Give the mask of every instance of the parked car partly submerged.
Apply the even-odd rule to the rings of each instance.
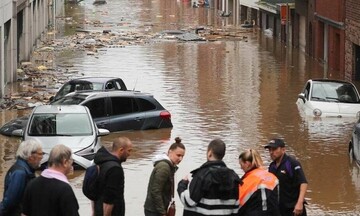
[[[76,105],[41,105],[34,108],[30,116],[26,127],[22,129],[13,130],[13,135],[22,137],[23,140],[34,139],[39,141],[42,145],[44,156],[41,162],[42,165],[46,165],[48,160],[51,149],[58,144],[63,144],[72,149],[73,153],[72,157],[76,165],[86,168],[93,164],[94,155],[101,146],[100,136],[108,135],[110,132],[105,129],[101,129],[97,127],[92,118],[89,110],[86,106]]]
[[[59,90],[54,97],[50,98],[50,101],[55,101],[63,97],[69,93],[76,91],[91,90],[122,90],[126,92],[127,88],[124,82],[121,78],[115,77],[83,77],[79,78],[73,79],[65,83]]]
[[[127,87],[122,79],[117,77],[83,77],[79,78],[72,79],[64,84],[62,86],[55,95],[50,98],[50,103],[58,100],[68,94],[75,91],[103,90],[116,90],[127,91]],[[25,116],[12,120],[4,124],[0,129],[0,134],[8,136],[12,136],[12,131],[18,129],[24,128],[28,120],[29,116]]]
[[[73,92],[62,98],[52,103],[54,105],[83,105],[88,107],[96,125],[100,128],[108,129],[111,132],[129,130],[141,130],[167,128],[172,128],[171,114],[156,100],[152,94],[133,91],[80,91],[78,92]],[[8,136],[12,136],[14,130],[24,128],[28,120],[28,116],[26,116],[9,121],[0,128],[0,133]]]
[[[152,94],[133,91],[82,91],[80,92],[74,92],[52,103],[60,105],[65,104],[76,104],[83,105],[88,107],[94,120],[98,127],[107,129],[111,132],[129,130],[141,130],[165,128],[169,128],[173,127],[171,120],[171,113],[163,107],[154,97]]]
[[[353,84],[349,82],[336,80],[322,79],[309,79],[306,83],[302,91],[299,95],[296,103],[300,111],[304,113],[306,116],[317,117],[351,117],[355,121],[359,117],[360,113],[360,99],[359,92]]]
[[[360,119],[358,119],[358,120],[354,126],[353,129],[351,138],[349,144],[349,155],[351,160],[355,160],[355,161],[360,167]]]

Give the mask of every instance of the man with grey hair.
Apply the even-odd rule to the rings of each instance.
[[[20,144],[16,153],[16,160],[15,164],[11,166],[7,173],[5,177],[3,199],[0,205],[0,215],[5,216],[21,215],[21,204],[24,192],[27,184],[31,179],[35,178],[35,169],[38,168],[43,157],[43,153],[41,144],[34,140],[26,140]]]
[[[72,171],[72,164],[73,162],[71,149],[61,144],[54,146],[50,153],[48,163],[49,168],[44,170],[41,175],[30,182],[25,190],[23,202],[23,209],[22,211],[23,215],[32,216],[32,215],[41,216],[49,216],[53,215],[62,216],[78,216],[79,206],[75,195],[70,185],[66,176],[68,174]]]

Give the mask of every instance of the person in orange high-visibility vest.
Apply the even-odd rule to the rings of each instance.
[[[245,173],[241,178],[243,183],[239,185],[239,204],[240,202],[239,216],[280,216],[279,205],[279,182],[276,176],[266,170],[263,166],[263,162],[259,153],[255,149],[250,149],[245,151],[241,153],[239,157],[239,161],[241,168]]]

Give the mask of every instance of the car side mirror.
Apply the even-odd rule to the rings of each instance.
[[[100,128],[99,130],[98,128],[98,136],[105,136],[111,133],[110,132],[109,130]]]
[[[305,104],[306,99],[305,96],[305,94],[304,93],[300,93],[298,96],[298,98],[302,99]]]
[[[23,136],[23,129],[17,129],[13,131],[12,132],[13,137],[14,136],[21,137]]]

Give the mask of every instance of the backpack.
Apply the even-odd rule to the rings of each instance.
[[[86,169],[83,181],[82,190],[84,195],[89,199],[93,201],[94,201],[98,200],[101,194],[100,193],[100,178],[105,175],[107,171],[111,168],[115,166],[120,166],[118,162],[112,161],[108,161],[100,165],[96,165],[96,164],[91,166]]]
[[[92,165],[86,169],[85,174],[83,181],[82,190],[84,195],[89,199],[94,201],[97,200],[98,188],[98,180],[100,172],[100,168],[99,165]]]

